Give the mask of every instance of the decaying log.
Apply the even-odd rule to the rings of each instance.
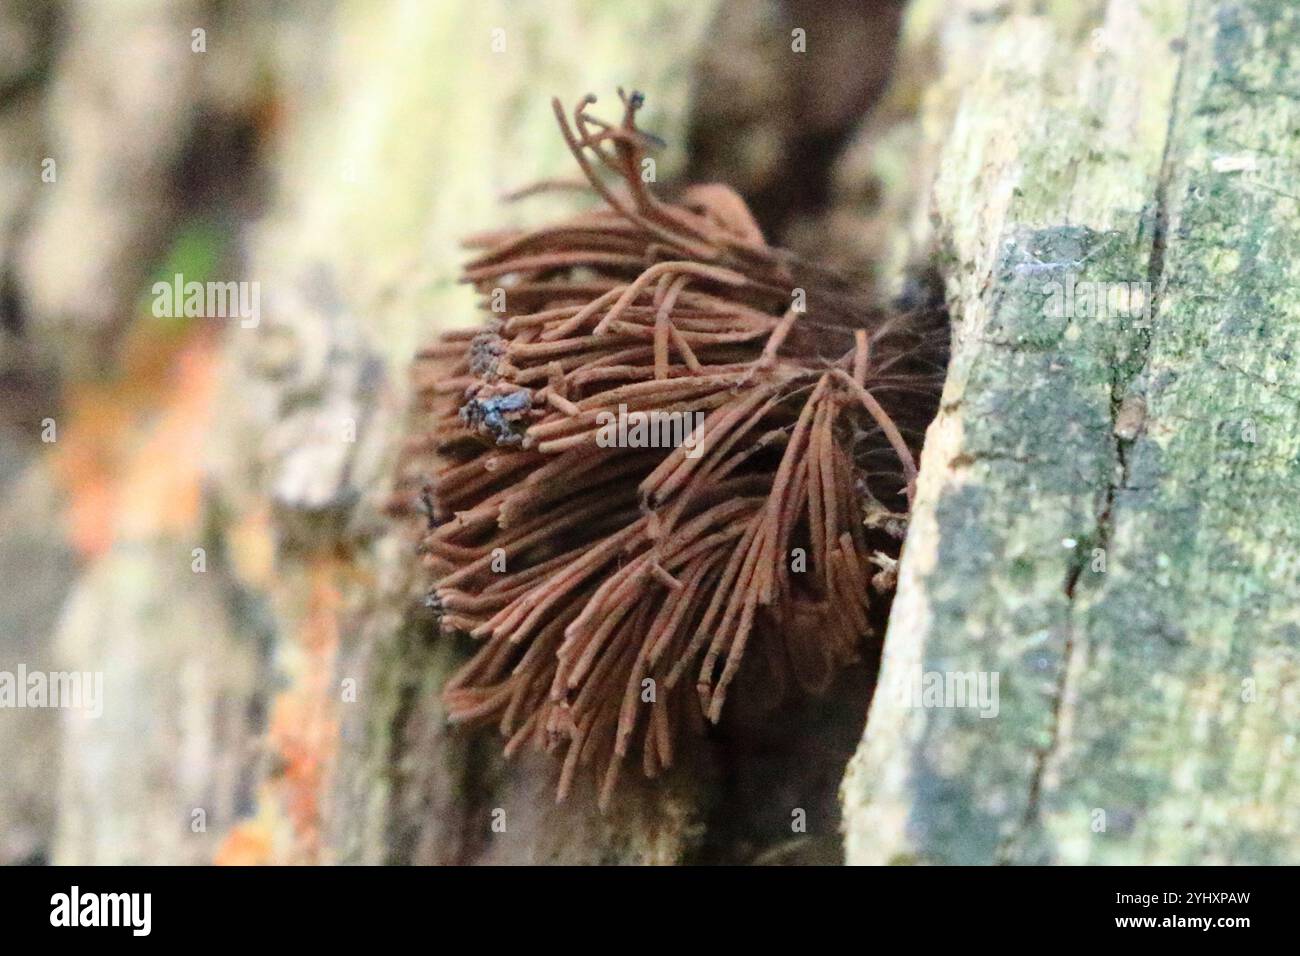
[[[1295,298],[1300,242],[1300,77],[1292,54],[1300,37],[1300,9],[1281,0],[1113,1],[1063,5],[952,3],[940,32],[942,68],[925,120],[936,177],[932,212],[955,324],[954,354],[941,410],[927,437],[917,504],[865,739],[843,786],[849,862],[1024,863],[1296,863],[1300,857],[1295,735],[1300,728],[1300,527],[1295,506],[1300,477],[1300,311]],[[934,675],[998,681],[996,698],[973,702],[923,694]],[[1070,283],[1125,290],[1101,316],[1077,300],[1063,313],[1051,307],[1052,293]]]

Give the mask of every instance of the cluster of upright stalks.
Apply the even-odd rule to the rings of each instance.
[[[554,102],[559,128],[601,206],[548,227],[473,238],[464,278],[481,293],[490,321],[480,329],[447,333],[417,356],[417,423],[403,460],[394,509],[419,516],[422,558],[435,585],[427,599],[445,631],[470,633],[482,646],[444,690],[451,719],[497,722],[509,754],[526,745],[565,751],[558,796],[568,794],[579,767],[591,764],[603,775],[599,797],[606,803],[630,754],[651,777],[670,765],[683,727],[717,720],[744,662],[746,688],[777,701],[789,680],[816,692],[857,655],[869,623],[874,552],[898,547],[876,518],[906,509],[915,485],[914,449],[934,404],[944,330],[906,314],[872,307],[837,280],[767,245],[741,198],[722,185],[690,187],[671,205],[652,194],[640,174],[649,139],[634,124],[641,97],[621,95],[625,109],[619,126],[591,117],[588,96],[568,115]],[[612,417],[699,413],[690,441],[672,447],[623,447],[601,438]]]

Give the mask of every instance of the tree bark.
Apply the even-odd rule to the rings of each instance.
[[[939,416],[930,429],[877,691],[862,744],[844,785],[848,859],[855,863],[1294,863],[1300,859],[1295,766],[1300,589],[1295,489],[1300,486],[1300,307],[1296,305],[1300,80],[1290,54],[1300,36],[1300,10],[1279,0],[1113,1],[1067,5],[955,3],[947,14],[942,74],[927,122],[936,169],[933,214],[954,320],[954,354]],[[1051,283],[1068,281],[1148,287],[1150,312],[1057,315],[1045,307]],[[917,694],[930,675],[998,678],[997,713]]]

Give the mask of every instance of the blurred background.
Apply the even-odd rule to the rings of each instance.
[[[916,204],[916,99],[936,3],[913,3],[904,26],[902,0],[647,0],[641,3],[412,0],[0,0],[0,669],[103,674],[103,716],[75,708],[0,707],[0,863],[532,862],[563,860],[836,861],[840,855],[835,791],[865,715],[870,675],[853,674],[831,700],[800,705],[782,720],[718,733],[720,755],[704,778],[670,783],[610,818],[551,806],[547,766],[501,767],[496,744],[442,726],[436,689],[461,650],[430,638],[409,601],[409,551],[381,516],[404,412],[409,357],[436,329],[474,321],[470,292],[456,283],[463,234],[552,215],[574,199],[559,195],[502,208],[501,194],[542,178],[573,175],[548,102],[595,92],[608,112],[620,85],[646,93],[642,125],[666,141],[658,166],[663,182],[723,180],[746,196],[771,241],[890,288],[908,257],[907,226]],[[176,275],[186,282],[236,282],[252,312],[159,306]],[[528,837],[494,839],[482,814],[506,806]],[[807,807],[808,835],[790,841],[789,806]]]

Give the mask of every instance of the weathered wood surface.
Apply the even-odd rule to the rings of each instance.
[[[705,35],[711,5],[663,2],[628,7],[576,4],[456,4],[438,10],[400,3],[345,4],[329,38],[336,94],[295,120],[280,167],[285,190],[257,241],[253,269],[275,298],[258,336],[231,336],[223,433],[214,444],[221,477],[217,493],[231,526],[279,541],[274,575],[248,579],[249,590],[270,595],[282,691],[271,703],[271,745],[290,772],[265,779],[257,818],[234,831],[226,847],[236,858],[379,863],[498,862],[673,862],[681,857],[691,832],[693,806],[671,789],[603,818],[582,798],[556,809],[550,762],[501,763],[498,739],[447,728],[438,695],[464,649],[448,638],[435,638],[412,587],[413,545],[381,518],[407,407],[407,369],[417,347],[443,328],[476,320],[475,295],[457,282],[464,235],[568,208],[573,196],[545,196],[520,206],[502,207],[501,194],[539,179],[572,176],[571,161],[554,124],[550,96],[573,100],[589,91],[610,102],[620,84],[649,89],[645,123],[675,147],[659,158],[661,177],[681,162],[690,60]],[[248,447],[267,447],[267,458],[252,462],[240,453]]]
[[[1295,772],[1300,719],[1300,308],[1294,291],[1300,278],[1300,69],[1300,10],[1286,0],[1116,0],[1062,5],[953,3],[943,29],[943,73],[926,112],[934,169],[933,235],[943,251],[955,324],[955,352],[940,414],[930,431],[878,688],[862,744],[843,786],[850,863],[1300,863],[1300,791]],[[1048,282],[1151,283],[1151,315],[1057,317],[1046,307]],[[982,718],[977,708],[911,706],[904,692],[925,674],[998,676],[998,715]]]

